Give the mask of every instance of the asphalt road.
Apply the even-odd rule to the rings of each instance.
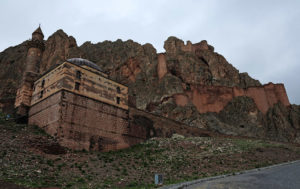
[[[183,188],[194,189],[300,189],[300,160],[291,164],[283,165],[278,166],[265,169],[262,169],[258,171],[251,171],[247,173],[242,174],[208,181],[201,182],[197,184],[188,186]]]

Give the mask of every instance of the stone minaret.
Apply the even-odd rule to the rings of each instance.
[[[43,40],[44,36],[40,27],[38,27],[32,34],[32,38],[31,40],[27,42],[27,46],[28,50],[22,79],[21,84],[18,90],[16,95],[16,99],[15,103],[16,113],[19,118],[24,118],[26,119],[28,115],[28,111],[31,104],[31,98],[33,90],[33,87],[34,83],[39,76],[39,68],[42,56],[43,50],[44,52],[45,46]]]

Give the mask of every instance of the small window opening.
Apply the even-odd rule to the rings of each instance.
[[[44,97],[43,96],[43,91],[44,93],[43,89],[40,93],[40,98]]]
[[[79,82],[75,82],[75,90],[79,90],[80,86],[80,83]]]
[[[81,72],[80,71],[76,71],[76,77],[77,79],[81,79]]]
[[[117,89],[117,93],[120,94],[121,92],[120,87],[115,88]]]
[[[186,90],[189,91],[191,90],[191,88],[190,84],[187,83],[186,86]]]
[[[42,82],[41,87],[44,88],[45,82],[45,80],[42,80]]]
[[[117,100],[117,104],[120,104],[120,97],[117,97],[116,100]]]

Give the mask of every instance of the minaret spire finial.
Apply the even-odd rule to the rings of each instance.
[[[33,39],[37,39],[41,41],[43,40],[44,36],[42,31],[40,27],[41,27],[41,25],[39,22],[39,27],[32,33],[32,37]]]

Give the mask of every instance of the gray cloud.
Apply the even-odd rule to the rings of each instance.
[[[79,45],[86,41],[99,42],[104,40],[131,39],[143,44],[148,42],[153,44],[159,52],[163,51],[163,42],[170,36],[176,36],[186,41],[198,42],[205,39],[232,64],[242,72],[247,72],[253,77],[264,83],[273,82],[285,83],[291,103],[300,104],[300,90],[298,86],[300,65],[299,61],[300,57],[300,26],[299,22],[300,14],[300,2],[296,0],[267,0],[263,1],[255,0],[250,1],[230,0],[212,0],[208,1],[202,0],[197,1],[187,0],[154,0],[150,1],[132,0],[117,0],[105,1],[91,0],[83,1],[59,0],[43,1],[29,0],[25,1],[9,0],[1,0],[0,5],[1,9],[0,14],[1,31],[0,40],[0,52],[11,45],[16,45],[29,38],[33,30],[41,23],[46,38],[60,28],[77,39]]]

